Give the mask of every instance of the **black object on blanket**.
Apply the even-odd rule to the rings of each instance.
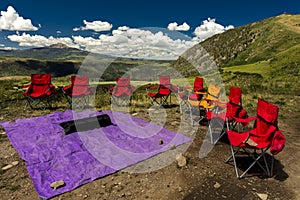
[[[59,125],[64,128],[66,134],[71,134],[69,133],[84,131],[91,130],[96,128],[105,127],[111,125],[113,125],[110,118],[107,114],[102,114],[104,115],[99,115],[96,117],[83,118],[81,119],[68,121],[60,123]]]

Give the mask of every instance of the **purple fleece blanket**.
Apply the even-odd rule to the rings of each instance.
[[[1,124],[5,130],[9,139],[24,161],[35,188],[39,196],[45,198],[50,198],[57,195],[71,190],[79,186],[92,181],[96,179],[107,175],[151,157],[159,153],[169,150],[172,145],[176,146],[191,141],[189,138],[180,134],[166,129],[161,126],[141,120],[122,113],[110,111],[103,111],[99,112],[93,111],[74,112],[70,110],[63,112],[57,112],[44,116],[16,120],[15,122],[2,122]],[[64,130],[59,124],[63,122],[90,117],[97,119],[95,115],[108,114],[113,124],[109,126],[70,134],[65,134]],[[49,184],[59,180],[64,180],[66,185],[55,190]],[[161,139],[164,144],[159,144]]]

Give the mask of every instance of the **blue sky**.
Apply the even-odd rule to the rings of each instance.
[[[215,34],[223,32],[233,28],[285,13],[300,14],[300,0],[280,0],[224,1],[196,1],[192,0],[178,1],[165,1],[161,0],[143,1],[111,1],[89,0],[81,1],[59,0],[27,0],[1,0],[0,5],[0,49],[23,48],[46,46],[59,42],[75,47],[102,53],[115,54],[132,54],[128,51],[137,50],[133,53],[138,57],[140,47],[156,49],[156,54],[161,54],[160,50],[165,50],[162,56],[166,56],[171,52],[178,54],[197,43]],[[152,28],[150,34],[147,27],[158,27],[156,31]]]

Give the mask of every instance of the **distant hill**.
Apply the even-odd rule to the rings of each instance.
[[[0,50],[0,76],[27,76],[36,73],[50,73],[54,76],[59,77],[77,73],[79,68],[82,67],[82,63],[85,62],[84,67],[87,73],[93,75],[98,78],[99,66],[108,67],[105,65],[109,64],[109,66],[101,77],[105,80],[115,80],[117,76],[121,76],[135,67],[139,65],[147,65],[170,66],[170,61],[161,61],[157,60],[153,61],[149,60],[142,60],[126,58],[117,58],[106,55],[95,54],[77,49],[69,47],[66,45],[59,43],[46,47],[18,50]],[[88,67],[86,62],[89,62]],[[87,56],[89,61],[86,60]]]
[[[7,51],[3,50],[0,51],[0,57],[26,58],[44,60],[62,60],[66,61],[79,60],[83,60],[85,56],[89,54],[89,52],[74,48],[69,47],[63,44],[59,43],[60,44],[55,44],[47,47],[43,47],[27,49],[19,50],[11,50]]]
[[[190,51],[195,51],[202,47],[213,57],[216,64],[219,68],[223,68],[233,66],[240,66],[248,64],[252,64],[260,62],[264,62],[273,69],[269,72],[275,74],[274,71],[286,74],[293,74],[299,77],[300,59],[300,15],[283,14],[279,16],[273,17],[260,21],[233,29],[227,31],[221,34],[217,34],[193,47]],[[194,67],[182,57],[179,57],[173,67],[186,76],[192,75],[196,73]],[[189,55],[189,50],[184,53]]]

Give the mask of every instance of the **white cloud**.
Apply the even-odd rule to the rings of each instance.
[[[104,31],[108,31],[112,29],[113,25],[107,22],[98,21],[88,22],[85,20],[83,20],[83,22],[85,25],[86,26],[82,26],[78,28],[78,27],[73,28],[73,31],[86,30],[92,30],[98,32]]]
[[[17,50],[17,48],[11,47],[2,47],[4,48],[0,47],[0,50],[9,50],[7,51],[12,50]]]
[[[193,46],[203,40],[215,34],[223,32],[234,27],[231,25],[225,27],[219,24],[213,19],[208,18],[208,20],[204,20],[202,24],[196,28],[194,32],[195,36],[191,41],[188,37],[169,37],[170,31],[165,31],[169,34],[164,33],[162,29],[158,29],[155,33],[145,29],[132,28],[125,26],[121,26],[111,31],[111,34],[103,34],[96,32],[100,35],[95,35],[92,37],[74,36],[70,37],[52,37],[54,36],[46,37],[41,35],[19,34],[9,35],[8,39],[14,42],[18,42],[20,46],[35,46],[39,47],[46,46],[57,43],[62,43],[71,47],[80,48],[91,52],[105,54],[115,56],[140,58],[163,59],[177,59],[179,55],[180,55]],[[100,24],[96,27],[96,23],[91,23],[94,25],[93,31],[100,30]],[[93,29],[88,24],[85,28],[81,27],[80,30]],[[182,26],[177,24],[170,25],[168,26],[173,26],[174,29]],[[110,25],[105,27],[111,29]]]
[[[226,31],[227,30],[234,28],[232,25],[231,25],[224,27],[223,25],[216,23],[216,20],[214,19],[208,18],[208,19],[203,21],[202,25],[201,25],[197,27],[196,28],[194,32],[194,33],[196,37],[192,39],[196,41],[202,41],[216,34],[222,33]]]
[[[75,45],[72,40],[71,38],[66,37],[56,38],[52,36],[47,37],[39,35],[32,35],[24,33],[21,35],[16,34],[7,36],[8,39],[14,42],[18,42],[19,44],[19,46],[31,46],[40,47],[49,46],[53,44],[60,43],[62,43],[68,45],[68,46],[78,48],[78,45]]]
[[[0,30],[20,31],[34,31],[38,30],[38,27],[33,26],[30,19],[25,19],[19,15],[16,11],[12,6],[8,6],[7,11],[1,11],[0,20]],[[40,24],[39,27],[41,27]]]
[[[177,59],[182,53],[196,44],[196,41],[190,41],[179,39],[173,39],[161,31],[154,33],[148,30],[144,30],[135,28],[124,27],[120,27],[117,29],[112,31],[112,35],[100,34],[98,38],[78,36],[72,36],[72,38],[64,37],[52,37],[54,36],[47,37],[40,35],[32,35],[24,33],[20,35],[19,34],[9,35],[8,40],[19,43],[19,46],[23,46],[32,47],[32,46],[39,47],[47,46],[58,43],[62,43],[72,47],[84,49],[91,52],[124,57],[144,58],[159,59]]]
[[[182,25],[178,25],[178,23],[176,22],[172,22],[174,23],[170,23],[168,26],[168,29],[174,31],[172,30],[181,31],[187,31],[191,28],[190,27],[185,21]]]
[[[73,36],[74,42],[75,43],[89,51],[99,53],[107,54],[117,56],[143,58],[166,59],[175,59],[185,51],[190,48],[198,42],[193,41],[189,41],[177,39],[172,39],[167,35],[160,31],[156,33],[152,33],[151,31],[134,28],[125,27],[121,28],[120,27],[116,30],[112,30],[112,35],[101,34],[97,39],[89,37]]]

